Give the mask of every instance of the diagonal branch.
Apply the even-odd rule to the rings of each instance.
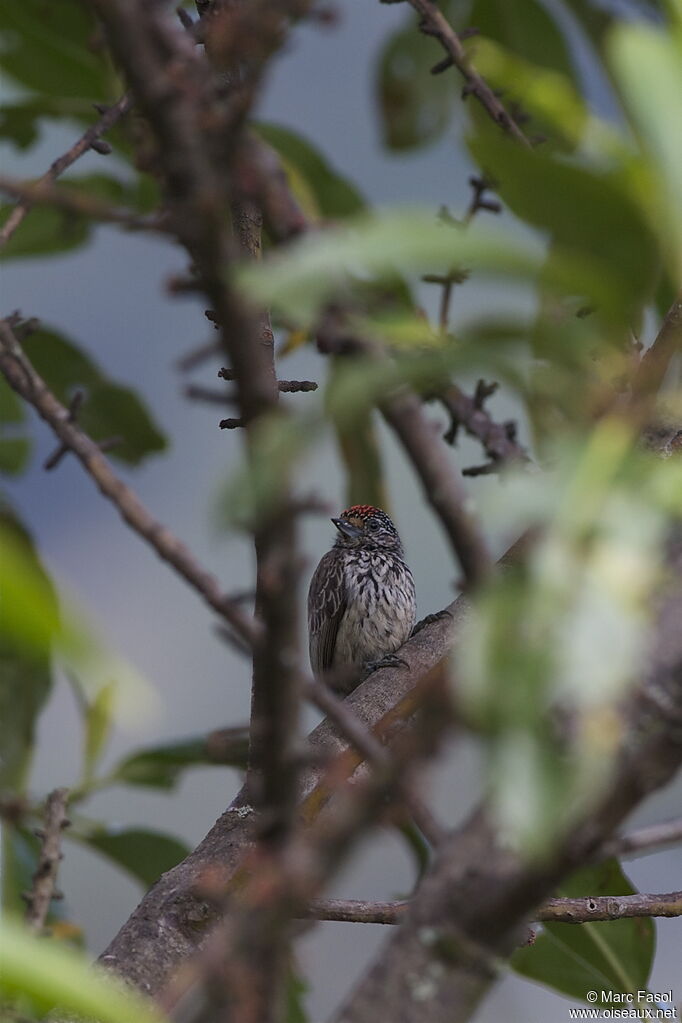
[[[117,476],[97,445],[71,419],[69,410],[59,402],[27,358],[8,320],[0,320],[0,369],[11,387],[34,408],[63,444],[73,452],[101,491],[115,506],[126,523],[153,548],[160,557],[174,568],[231,627],[251,645],[257,640],[258,630],[248,615],[222,591],[215,577],[200,565],[186,546],[156,519],[152,516],[130,488]]]
[[[506,132],[524,145],[530,147],[530,143],[513,118],[487,83],[471,63],[459,37],[440,10],[432,0],[409,0],[410,4],[421,17],[420,28],[426,34],[436,37],[446,52],[449,63],[455,66],[465,80],[463,96],[472,95],[483,107],[492,119]],[[439,65],[438,70],[444,70],[443,66]]]
[[[93,125],[63,154],[54,161],[48,170],[36,183],[36,187],[50,185],[69,167],[84,154],[122,117],[130,110],[132,103],[130,96],[126,94],[102,114],[101,118]],[[27,196],[19,201],[0,230],[0,248],[7,243],[31,209],[33,200]]]

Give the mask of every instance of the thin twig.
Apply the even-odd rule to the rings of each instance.
[[[483,405],[483,400],[478,393],[473,397],[466,395],[459,386],[453,383],[438,393],[437,397],[447,409],[451,416],[451,425],[444,437],[449,444],[455,443],[458,427],[464,428],[469,435],[479,440],[491,462],[493,471],[497,470],[501,465],[516,462],[523,463],[528,461],[527,451],[516,441],[509,423],[500,424],[493,420]]]
[[[463,96],[473,95],[497,124],[505,131],[525,146],[530,147],[530,143],[513,118],[487,83],[472,64],[462,44],[461,40],[442,13],[431,0],[409,0],[410,4],[421,17],[420,28],[426,34],[436,36],[453,64],[465,80]]]
[[[661,894],[635,894],[620,896],[608,896],[548,899],[534,917],[540,922],[559,922],[572,924],[640,917],[682,917],[682,891]]]
[[[188,548],[164,526],[150,514],[134,493],[115,473],[95,442],[70,420],[70,413],[56,398],[28,360],[13,331],[13,323],[0,319],[0,368],[10,386],[31,405],[52,429],[61,442],[72,450],[104,495],[112,502],[128,525],[137,533],[199,593],[207,603],[225,619],[239,635],[252,645],[260,632],[251,618],[247,615],[225,595],[214,576],[202,568]]]
[[[16,209],[24,207],[29,208],[35,204],[51,205],[63,210],[68,214],[87,217],[106,223],[120,224],[135,230],[165,231],[159,218],[143,217],[125,209],[112,206],[82,192],[53,185],[49,182],[27,183],[0,174],[0,191],[21,200]]]
[[[682,916],[682,891],[662,894],[634,894],[630,895],[548,899],[533,916],[534,921],[576,924],[632,918],[666,917],[670,918]],[[360,900],[320,899],[310,903],[305,916],[320,920],[396,925],[401,922],[409,905],[408,901],[377,902]]]
[[[598,854],[598,859],[621,858],[635,857],[641,855],[655,853],[666,847],[682,843],[682,817],[664,822],[644,827],[614,838],[601,847]]]
[[[62,832],[70,823],[67,817],[66,809],[70,791],[65,788],[57,788],[47,796],[44,814],[44,827],[38,834],[41,840],[41,848],[37,867],[33,875],[31,890],[24,895],[27,905],[25,920],[28,927],[39,934],[44,928],[52,899],[57,897],[56,881],[61,855]]]
[[[40,186],[53,183],[63,172],[92,147],[94,143],[113,126],[131,108],[132,102],[130,95],[126,94],[103,113],[100,119],[93,125],[63,154],[52,163],[47,171],[36,184]],[[0,230],[0,248],[10,239],[31,208],[32,200],[26,197],[16,205],[6,222]]]

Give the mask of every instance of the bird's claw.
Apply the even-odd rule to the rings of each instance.
[[[407,661],[395,654],[388,654],[379,659],[366,662],[363,668],[363,673],[361,681],[363,681],[377,670],[390,667],[396,668],[401,667],[410,667]]]
[[[445,617],[452,618],[452,612],[448,609],[443,609],[441,611],[427,615],[417,623],[414,626],[410,635],[411,638],[418,634],[423,628]]]

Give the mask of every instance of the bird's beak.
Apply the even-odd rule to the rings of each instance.
[[[353,539],[359,538],[362,534],[362,529],[343,518],[332,518],[331,520],[339,532],[348,538]]]

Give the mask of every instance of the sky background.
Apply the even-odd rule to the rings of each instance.
[[[240,464],[240,436],[217,429],[220,410],[184,400],[176,360],[210,336],[201,301],[167,298],[165,280],[186,268],[181,251],[161,241],[102,226],[88,246],[58,258],[10,263],[2,273],[2,309],[38,317],[84,347],[114,379],[136,388],[171,441],[170,450],[133,472],[118,469],[153,513],[177,533],[218,576],[228,592],[252,586],[252,555],[247,542],[218,528],[216,494]],[[216,637],[212,617],[197,598],[119,519],[72,457],[48,476],[38,467],[56,444],[42,424],[35,424],[38,449],[31,471],[7,489],[37,539],[42,555],[60,586],[78,602],[102,637],[147,677],[158,696],[156,708],[115,729],[104,767],[130,749],[247,721],[250,697],[248,664]],[[344,5],[335,29],[300,27],[272,69],[258,115],[302,132],[376,205],[423,202],[461,212],[468,204],[470,167],[456,143],[457,118],[441,142],[415,154],[394,156],[383,150],[374,94],[373,66],[386,35],[404,21],[403,6],[355,2]],[[165,829],[195,846],[238,790],[240,779],[234,770],[201,768],[189,772],[176,792],[168,795],[142,789],[109,789],[84,807],[93,818]],[[444,537],[425,505],[417,483],[389,434],[380,428],[388,465],[391,506],[416,578],[420,615],[439,609],[452,599],[455,573]],[[72,919],[84,926],[93,954],[102,950],[140,899],[140,887],[104,860],[69,843],[60,876]],[[304,973],[313,981],[307,1004],[312,1023],[322,1023],[354,977],[361,975],[386,933],[379,925],[320,924],[300,941],[298,951]],[[401,840],[383,830],[361,845],[328,892],[331,896],[388,899],[410,890],[412,863]],[[74,782],[81,759],[79,718],[68,685],[61,679],[41,720],[33,787],[36,793]],[[490,994],[475,1017],[478,1023],[554,1023],[568,1018],[568,1001],[509,974]],[[445,822],[455,825],[473,804],[481,786],[481,761],[474,743],[464,739],[430,772],[434,803]],[[343,479],[333,444],[326,438],[319,443],[305,466],[301,491],[314,490],[338,510],[344,506]],[[640,890],[669,891],[679,887],[682,851],[675,850],[631,862],[627,871]],[[5,151],[3,172],[30,176],[41,172],[79,133],[52,126],[29,155]],[[497,552],[513,539],[504,523],[504,485],[485,476],[470,485]],[[674,989],[678,976],[681,921],[658,921],[659,947],[652,987]],[[526,308],[529,296],[474,281],[456,294],[456,314],[467,315],[488,305]],[[302,522],[303,543],[310,571],[333,540],[333,526],[323,517]],[[279,376],[325,380],[325,363],[314,351],[305,348],[281,363]],[[650,799],[632,823],[647,823],[680,813],[680,786]],[[605,84],[581,51],[577,54],[595,109],[608,116],[615,109]],[[77,164],[77,173],[114,168],[112,159],[90,154]],[[521,415],[509,398],[495,397],[489,406],[498,419]],[[202,365],[190,379],[214,387],[218,359]],[[462,465],[481,460],[475,447],[464,442],[456,456]],[[304,393],[291,399],[301,406],[321,399]],[[423,292],[427,307],[437,297]],[[318,719],[307,711],[306,726]]]

